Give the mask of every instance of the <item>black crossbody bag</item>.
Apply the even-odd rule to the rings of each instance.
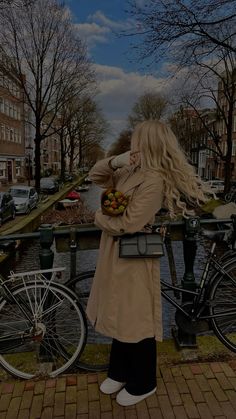
[[[159,258],[164,255],[164,246],[163,239],[162,235],[158,232],[153,232],[149,233],[143,232],[139,232],[132,234],[125,234],[119,238],[119,258]]]

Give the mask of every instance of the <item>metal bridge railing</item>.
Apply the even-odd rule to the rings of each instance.
[[[92,224],[80,225],[69,227],[68,226],[56,228],[49,224],[42,224],[37,232],[27,233],[17,233],[5,236],[0,236],[0,244],[5,241],[11,243],[17,240],[39,239],[40,243],[40,247],[39,256],[41,269],[50,269],[53,267],[54,253],[51,247],[55,238],[58,251],[70,251],[70,277],[76,276],[76,255],[77,251],[89,249],[97,249],[99,245],[101,230]],[[190,290],[195,290],[197,285],[195,280],[194,269],[194,263],[197,250],[197,239],[201,226],[212,229],[222,229],[222,226],[226,226],[233,223],[236,232],[236,214],[229,219],[201,219],[198,217],[190,217],[184,220],[168,222],[159,222],[155,223],[155,228],[165,225],[168,229],[168,236],[171,236],[171,240],[182,240],[183,244],[183,255],[185,267],[184,275],[182,280],[181,287]],[[179,347],[196,347],[196,336],[188,334],[178,328],[177,338],[175,335]],[[172,250],[171,241],[167,239],[166,244],[167,254],[173,283],[176,280],[174,258]],[[186,303],[186,296],[182,296],[182,303]]]

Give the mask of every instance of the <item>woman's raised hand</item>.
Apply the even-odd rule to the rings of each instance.
[[[111,165],[113,169],[117,169],[123,167],[125,165],[129,165],[130,163],[130,151],[125,152],[115,157],[111,160]]]

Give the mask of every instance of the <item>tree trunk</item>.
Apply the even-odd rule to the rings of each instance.
[[[35,187],[38,192],[40,191],[40,187],[41,169],[41,163],[40,159],[41,151],[40,153],[41,145],[41,141],[42,139],[40,133],[40,125],[38,128],[36,125],[36,133],[34,141],[35,143]]]
[[[227,152],[225,162],[225,176],[224,180],[225,184],[224,193],[226,193],[230,191],[230,184],[232,173],[231,161],[232,159],[232,138],[233,118],[233,110],[234,112],[233,106],[230,105],[228,113],[228,118],[227,137]]]
[[[60,146],[61,162],[61,168],[60,175],[61,179],[64,179],[65,169],[66,169],[65,158],[65,153],[66,155],[64,147],[63,137],[61,138],[60,139]]]
[[[69,172],[71,173],[73,170],[74,157],[75,149],[75,143],[74,139],[71,138],[70,144],[70,148],[69,163]]]

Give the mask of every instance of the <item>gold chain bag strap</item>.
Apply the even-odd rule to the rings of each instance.
[[[132,234],[125,234],[119,238],[119,258],[159,258],[164,255],[164,232],[162,228],[160,228],[159,231],[145,232],[139,232]]]

